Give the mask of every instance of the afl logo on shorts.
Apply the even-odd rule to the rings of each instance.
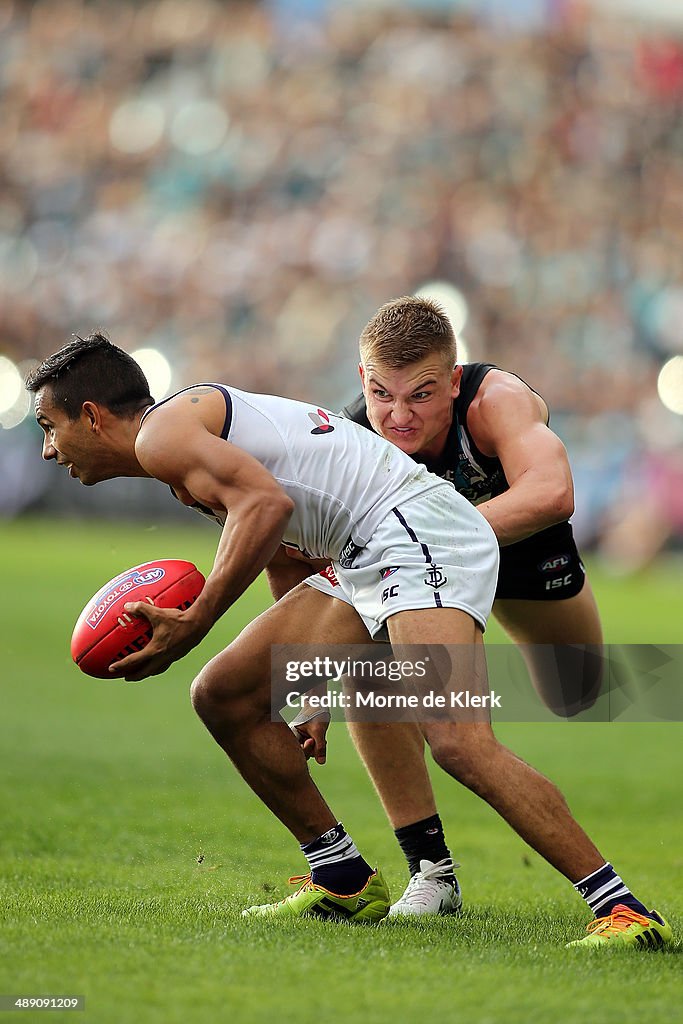
[[[314,413],[309,411],[308,416],[315,425],[315,429],[311,430],[311,434],[315,435],[329,433],[333,432],[335,428],[330,424],[328,414],[320,408]]]
[[[394,573],[397,572],[400,567],[388,567],[381,570],[380,573],[380,578],[383,580],[387,578]]]
[[[554,572],[564,568],[569,565],[571,560],[569,555],[565,554],[555,556],[551,557],[539,564],[539,570],[544,573]]]

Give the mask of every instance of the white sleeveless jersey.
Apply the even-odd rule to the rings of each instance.
[[[294,510],[283,536],[283,542],[311,556],[343,562],[352,559],[354,548],[364,547],[376,529],[394,506],[416,495],[444,485],[443,481],[389,442],[348,419],[315,406],[279,397],[250,393],[220,384],[205,385],[221,390],[226,402],[226,418],[221,437],[254,457],[270,472],[294,503]],[[198,504],[192,507],[223,525],[226,515]],[[148,409],[144,418],[175,395]]]

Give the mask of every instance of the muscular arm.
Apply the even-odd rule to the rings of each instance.
[[[484,381],[477,397],[468,410],[467,425],[478,448],[483,454],[500,458],[510,490],[477,506],[493,528],[502,546],[521,540],[539,531],[569,518],[574,508],[573,483],[565,447],[546,424],[547,411],[542,400],[517,378],[499,371],[491,371]]]
[[[133,608],[136,613],[145,612],[154,627],[152,640],[144,650],[118,663],[117,671],[125,671],[126,678],[141,678],[164,671],[172,661],[183,656],[205,636],[219,617],[231,606],[268,563],[278,548],[293,508],[293,503],[269,472],[253,457],[225,441],[211,431],[211,411],[181,405],[180,398],[155,411],[142,428],[136,446],[136,453],[141,466],[152,476],[171,485],[182,500],[195,501],[214,509],[229,510],[211,570],[201,594],[193,606],[184,612],[145,608],[139,604]]]

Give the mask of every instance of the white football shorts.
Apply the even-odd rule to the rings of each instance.
[[[358,549],[345,566],[337,562],[305,580],[306,585],[353,606],[360,615],[374,640],[387,641],[386,619],[400,611],[440,607],[455,608],[465,611],[484,629],[493,604],[498,572],[499,548],[494,532],[482,514],[447,483],[399,504],[390,511],[364,548]]]

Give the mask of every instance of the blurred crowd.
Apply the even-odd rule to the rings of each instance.
[[[683,347],[683,36],[596,9],[586,0],[554,0],[543,25],[477,19],[475,4],[217,2],[213,0],[15,2],[0,5],[0,349],[16,361],[43,356],[76,332],[103,326],[123,348],[160,347],[174,364],[176,386],[200,379],[224,379],[244,387],[339,405],[355,388],[355,346],[360,329],[379,304],[437,278],[455,284],[466,297],[469,311],[464,331],[472,358],[497,362],[531,381],[558,414],[577,415],[599,445],[606,442],[600,422],[615,425],[626,449],[640,397],[652,395],[663,358]]]

